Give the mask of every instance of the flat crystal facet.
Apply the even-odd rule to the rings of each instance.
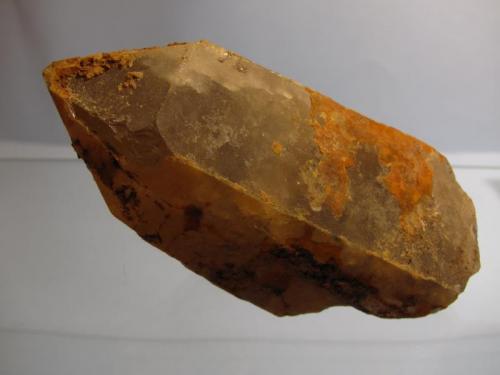
[[[457,183],[447,160],[432,147],[391,127],[382,125],[338,104],[330,98],[268,70],[232,52],[203,40],[194,43],[178,43],[163,47],[106,53],[54,62],[43,71],[47,85],[79,156],[85,161],[112,213],[147,241],[180,261],[188,268],[231,293],[280,316],[319,311],[334,305],[349,305],[376,316],[393,318],[422,316],[448,306],[465,288],[468,278],[480,269],[474,205]]]

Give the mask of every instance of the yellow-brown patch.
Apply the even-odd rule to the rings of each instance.
[[[325,182],[326,201],[329,205],[333,213],[336,217],[340,217],[343,213],[349,194],[349,186],[348,169],[354,164],[355,150],[353,137],[335,116],[341,112],[342,107],[330,99],[314,91],[307,89],[311,100],[311,109],[310,113],[311,123],[315,133],[315,141],[319,149],[323,156],[318,166],[318,174]]]
[[[275,140],[272,144],[272,149],[275,154],[279,156],[282,153],[283,149],[283,145],[276,141]]]
[[[118,67],[119,69],[132,67],[137,54],[140,50],[131,50],[129,51],[119,51],[108,53],[99,53],[83,57],[78,57],[57,61],[52,63],[44,69],[43,74],[49,88],[53,93],[57,92],[63,97],[69,97],[70,93],[67,84],[68,79],[74,77],[80,77],[84,79],[89,79],[101,75],[112,67]]]
[[[137,71],[129,71],[127,73],[125,81],[119,84],[118,87],[118,91],[121,91],[127,88],[136,89],[137,87],[137,82],[142,79],[144,75],[143,72]]]

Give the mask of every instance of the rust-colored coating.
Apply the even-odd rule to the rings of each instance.
[[[433,148],[418,140],[391,127],[380,124],[354,111],[344,107],[331,99],[311,89],[306,89],[310,96],[311,104],[311,123],[315,131],[315,140],[323,156],[319,166],[319,172],[325,180],[334,182],[327,186],[329,199],[332,210],[336,216],[341,216],[346,202],[349,198],[349,184],[348,169],[355,164],[356,150],[366,144],[376,147],[379,162],[388,172],[382,177],[385,187],[397,200],[401,209],[402,218],[416,206],[423,196],[431,194],[432,188],[433,173],[428,161],[428,155],[437,153]]]

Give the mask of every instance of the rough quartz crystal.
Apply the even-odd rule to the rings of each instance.
[[[349,305],[373,315],[390,318],[423,316],[448,306],[465,288],[468,278],[480,268],[473,203],[460,188],[446,159],[432,147],[395,129],[369,119],[312,90],[207,41],[178,43],[162,47],[106,53],[54,62],[43,71],[47,84],[78,155],[85,161],[112,213],[153,245],[178,259],[188,268],[231,293],[279,316],[315,312],[337,305]]]

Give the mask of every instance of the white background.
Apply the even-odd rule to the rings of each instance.
[[[333,373],[461,374],[500,373],[500,254],[498,244],[500,209],[500,2],[492,0],[390,1],[126,1],[0,0],[0,311],[0,375],[27,374],[253,374],[257,373],[320,374]],[[211,40],[326,93],[342,103],[424,139],[446,153],[455,166],[458,180],[476,203],[482,266],[455,304],[437,314],[417,320],[382,320],[348,308],[332,308],[322,313],[279,319],[214,287],[147,244],[110,215],[83,163],[75,160],[62,124],[41,80],[41,69],[52,60],[99,51],[163,44],[177,40],[194,40],[202,38]]]

